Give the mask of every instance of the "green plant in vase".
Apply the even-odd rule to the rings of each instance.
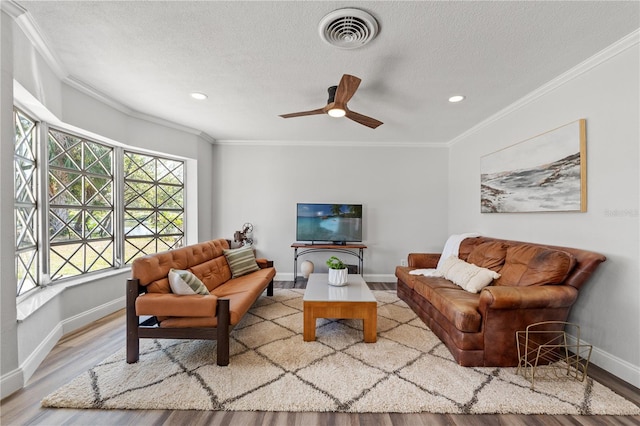
[[[336,286],[343,286],[347,284],[348,278],[348,270],[344,262],[335,256],[331,256],[326,262],[329,269],[328,280],[328,284]]]
[[[335,256],[331,256],[326,262],[327,266],[331,269],[338,269],[336,270],[342,269],[346,269],[346,266],[343,261],[338,258]]]

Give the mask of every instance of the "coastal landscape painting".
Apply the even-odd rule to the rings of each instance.
[[[586,141],[585,134],[586,120],[582,119],[487,155],[481,158],[481,213],[532,212],[586,211]]]

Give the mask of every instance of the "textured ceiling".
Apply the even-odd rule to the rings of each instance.
[[[290,2],[190,1],[160,2],[18,1],[32,16],[52,51],[58,56],[66,76],[88,85],[130,109],[203,131],[216,140],[328,141],[422,143],[445,143],[640,27],[640,2],[510,2],[300,1]],[[379,36],[361,49],[343,50],[327,45],[318,35],[318,23],[328,12],[345,7],[356,7],[372,14],[381,26]],[[362,78],[360,87],[348,105],[351,109],[385,122],[375,131],[346,119],[336,119],[323,115],[284,119],[277,115],[324,107],[329,86],[336,84],[345,72]],[[195,101],[188,96],[193,90],[209,94],[207,101]],[[452,94],[464,94],[468,99],[456,105],[446,101]]]

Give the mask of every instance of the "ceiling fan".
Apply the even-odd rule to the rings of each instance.
[[[345,73],[342,77],[338,86],[332,86],[328,88],[329,95],[328,104],[324,107],[319,109],[280,115],[280,117],[287,118],[321,114],[326,113],[333,117],[345,117],[365,126],[374,129],[383,124],[382,122],[370,117],[358,113],[347,108],[347,103],[352,97],[356,91],[362,79]]]

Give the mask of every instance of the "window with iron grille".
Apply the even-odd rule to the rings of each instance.
[[[184,244],[184,162],[155,156],[125,151],[124,156],[124,260],[126,264],[131,263],[136,257],[180,247]]]
[[[21,111],[14,108],[14,127],[15,131],[14,142],[14,202],[15,246],[15,270],[17,282],[17,296],[23,294],[39,285],[38,241],[37,192],[38,187],[37,174],[37,139],[36,122]]]
[[[54,128],[33,119],[16,107],[14,113],[14,181],[15,267],[18,296],[38,287],[84,274],[116,268],[130,263],[135,257],[184,246],[184,162],[156,155],[139,153],[92,140],[76,133]],[[37,160],[38,152],[49,161],[40,164]],[[38,135],[43,135],[43,141],[38,141]]]
[[[114,203],[113,148],[81,137],[56,130],[50,129],[48,133],[48,183],[49,204],[48,217],[49,239],[49,262],[50,280],[55,280],[114,267]]]

